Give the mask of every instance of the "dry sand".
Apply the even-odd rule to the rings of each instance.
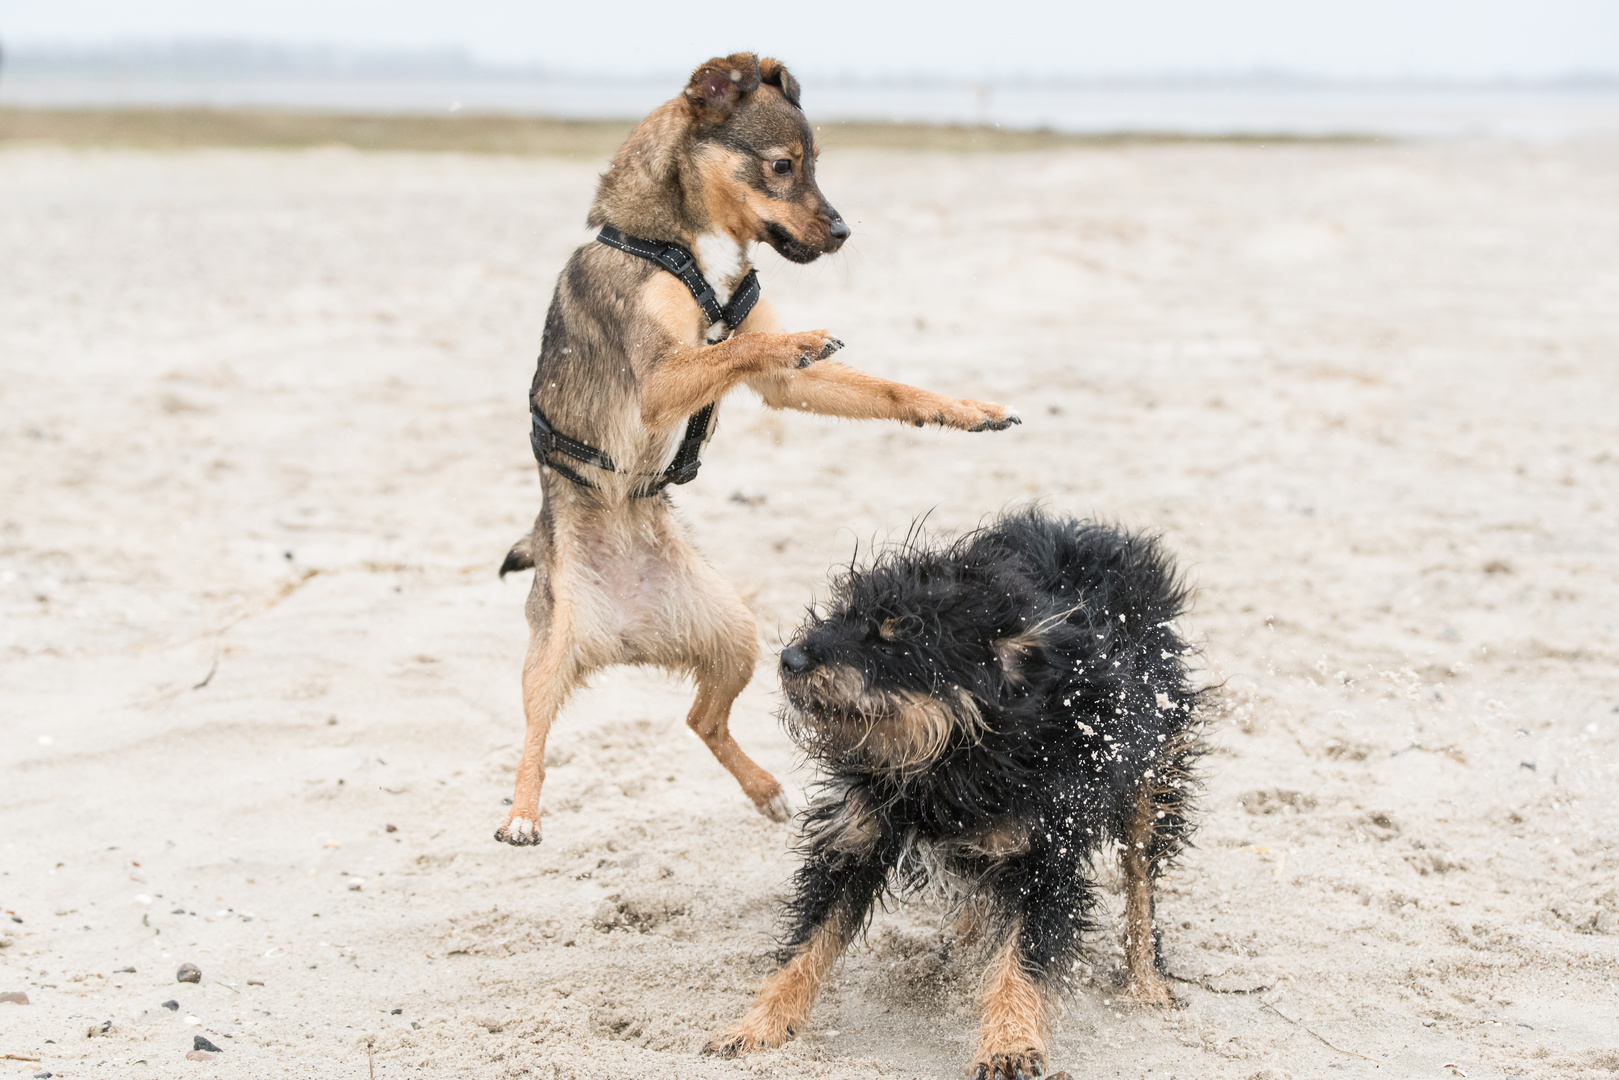
[[[581,231],[596,166],[558,160],[274,151],[139,152],[12,148],[0,163],[0,910],[0,991],[26,991],[31,1005],[0,1004],[0,1035],[1,1075],[78,1077],[366,1077],[396,1077],[953,1077],[968,1056],[973,970],[941,955],[941,912],[917,905],[882,913],[824,994],[807,1033],[784,1049],[731,1064],[698,1058],[703,1036],[739,1011],[761,973],[792,834],[760,818],[682,723],[689,690],[652,672],[617,671],[573,702],[553,736],[542,847],[516,850],[493,842],[517,756],[525,578],[498,582],[494,567],[538,509],[523,399],[554,275]],[[1619,142],[1556,145],[1128,147],[1003,156],[827,154],[823,186],[856,227],[846,255],[803,269],[763,255],[764,287],[793,327],[834,329],[855,365],[927,386],[1021,405],[1025,427],[981,436],[768,414],[746,398],[728,400],[701,478],[674,496],[700,545],[758,612],[766,659],[734,715],[740,741],[799,792],[811,778],[774,722],[771,653],[834,563],[924,513],[951,532],[1016,499],[1161,529],[1200,588],[1190,627],[1224,691],[1199,846],[1165,883],[1160,914],[1182,1009],[1156,1012],[1117,1003],[1118,931],[1109,920],[1056,1034],[1054,1064],[1080,1077],[1609,1077],[1619,1070],[1619,545]],[[184,1059],[198,1031],[225,1050],[208,1063]],[[174,981],[186,961],[202,967],[200,986]]]

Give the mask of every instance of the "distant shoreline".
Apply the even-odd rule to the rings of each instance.
[[[339,113],[320,110],[219,108],[30,108],[0,107],[0,147],[27,145],[161,149],[225,148],[300,149],[336,145],[364,151],[435,152],[600,158],[610,155],[622,142],[635,120],[583,120],[477,112],[448,114]],[[1167,131],[1061,132],[1045,129],[1017,130],[986,125],[833,122],[815,125],[821,142],[828,147],[957,152],[1000,152],[1164,143],[1277,144],[1349,144],[1390,140],[1369,134],[1303,135],[1283,132],[1212,134]]]
[[[833,80],[810,82],[804,89],[805,112],[818,124],[873,124],[1051,133],[1065,137],[1116,139],[1120,133],[1173,133],[1190,137],[1403,138],[1501,137],[1542,142],[1619,131],[1619,82],[1505,85],[1396,85],[1283,82],[991,83],[857,83]],[[0,109],[162,111],[240,110],[405,118],[477,115],[587,123],[609,123],[645,115],[677,90],[677,80],[460,76],[412,76],[384,73],[308,74],[169,72],[44,73],[14,66],[0,72]]]

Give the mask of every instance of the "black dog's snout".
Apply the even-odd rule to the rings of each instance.
[[[829,227],[829,233],[832,238],[840,242],[847,239],[851,232],[849,225],[840,218],[835,218],[831,223]]]
[[[801,673],[810,667],[811,662],[809,657],[805,651],[796,646],[789,646],[781,652],[780,657],[782,666],[792,673]]]

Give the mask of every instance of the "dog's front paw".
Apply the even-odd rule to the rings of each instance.
[[[701,1050],[702,1055],[731,1059],[748,1052],[779,1047],[794,1033],[790,1028],[758,1023],[751,1015],[731,1028],[712,1037]]]
[[[967,1070],[974,1080],[1031,1080],[1042,1075],[1046,1064],[1044,1052],[1035,1047],[1028,1047],[1020,1050],[986,1053],[982,1051]]]
[[[1023,423],[1017,411],[1005,405],[967,400],[953,401],[947,410],[931,419],[942,425],[972,432],[991,430],[1001,430]]]
[[[790,346],[786,366],[796,369],[806,368],[814,363],[827,358],[845,346],[842,341],[823,330],[796,333],[788,335]]]
[[[514,811],[497,830],[494,835],[496,840],[515,846],[531,846],[541,843],[541,832],[540,823],[537,815],[520,814]]]

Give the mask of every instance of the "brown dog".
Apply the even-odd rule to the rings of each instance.
[[[562,272],[549,310],[531,400],[544,501],[531,535],[511,550],[501,571],[537,568],[525,609],[532,633],[522,676],[526,730],[511,810],[495,837],[513,845],[538,844],[546,737],[569,693],[592,671],[617,663],[650,664],[695,677],[698,692],[687,721],[765,815],[783,821],[787,813],[780,784],[742,751],[728,731],[730,705],[752,676],[758,649],[754,622],[742,599],[698,556],[673,514],[664,487],[691,479],[720,397],[745,383],[769,405],[840,417],[940,424],[968,430],[1000,429],[1020,421],[1006,406],[945,397],[823,361],[842,344],[825,331],[784,333],[758,291],[749,256],[754,243],[766,243],[790,261],[805,263],[838,249],[851,231],[816,186],[814,134],[799,107],[799,85],[779,62],[741,53],[703,63],[682,92],[638,124],[603,175],[587,221],[604,235],[576,251]]]

